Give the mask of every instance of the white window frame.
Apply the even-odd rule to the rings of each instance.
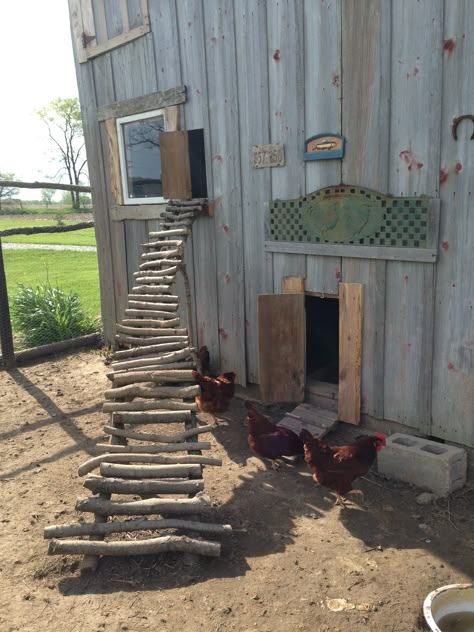
[[[126,165],[126,157],[124,137],[122,125],[126,123],[162,116],[164,123],[164,131],[167,131],[167,118],[165,109],[159,109],[131,115],[121,117],[116,119],[116,124],[119,154],[119,159],[121,179],[123,203],[124,205],[159,204],[165,204],[169,201],[165,198],[161,197],[130,198],[129,194],[128,185],[128,179]]]

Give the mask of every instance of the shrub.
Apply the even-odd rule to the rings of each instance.
[[[33,288],[19,284],[12,303],[12,314],[15,328],[20,334],[24,345],[29,348],[60,341],[96,332],[100,329],[98,321],[90,317],[82,308],[77,294],[73,292],[66,292],[49,284],[39,285]]]

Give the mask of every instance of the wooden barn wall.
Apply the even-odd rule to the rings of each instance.
[[[442,204],[439,257],[436,270],[434,347],[432,395],[432,433],[436,436],[468,445],[474,446],[474,238],[473,161],[474,141],[469,140],[473,129],[469,120],[458,127],[458,141],[453,140],[451,129],[453,118],[462,114],[473,114],[474,74],[472,70],[474,58],[474,3],[469,0],[450,2],[446,0],[444,8],[444,30],[443,39],[446,43],[442,63],[443,80],[440,165],[443,183],[439,190]]]
[[[271,0],[185,0],[149,0],[152,33],[78,67],[82,102],[100,105],[183,84],[187,86],[187,100],[182,110],[181,127],[205,129],[209,196],[215,200],[215,216],[197,220],[186,259],[193,273],[194,321],[199,343],[209,346],[214,369],[235,370],[241,383],[258,381],[257,294],[264,292],[280,292],[283,276],[305,276],[307,291],[336,294],[339,281],[364,283],[364,306],[362,377],[362,411],[372,416],[400,422],[420,431],[474,445],[473,326],[472,310],[474,257],[472,203],[469,170],[472,160],[471,128],[463,123],[457,143],[451,136],[452,117],[472,112],[474,5],[470,0]],[[442,198],[438,264],[302,255],[264,253],[266,202],[276,198],[293,198],[342,181],[396,195],[428,195]],[[99,246],[106,276],[101,279],[105,321],[123,309],[127,283],[137,266],[141,241],[156,221],[109,222],[111,199],[106,182],[108,158],[105,136],[99,148],[89,139],[97,172],[93,177],[104,184],[100,189]],[[347,138],[344,160],[303,162],[303,139],[319,132],[338,132]],[[284,143],[286,164],[284,168],[252,169],[251,144]],[[98,136],[94,108],[85,107],[88,139]],[[114,19],[112,11],[107,28],[113,33]]]

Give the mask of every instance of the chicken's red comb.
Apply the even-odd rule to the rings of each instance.
[[[384,442],[386,441],[386,437],[383,433],[377,432],[376,431],[375,436],[378,438],[384,441]]]

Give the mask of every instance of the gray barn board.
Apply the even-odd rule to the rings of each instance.
[[[208,87],[212,175],[215,204],[215,234],[216,254],[218,263],[216,276],[218,297],[220,354],[221,371],[234,371],[240,384],[246,384],[244,270],[240,175],[240,164],[239,109],[237,89],[237,67],[235,41],[234,9],[232,0],[216,3],[205,3],[204,19],[206,46],[207,79]]]
[[[453,52],[445,51],[443,55],[443,91],[441,137],[441,167],[448,175],[446,182],[441,186],[440,193],[442,208],[439,242],[440,257],[436,267],[434,348],[432,398],[432,434],[461,444],[474,445],[474,272],[473,164],[474,141],[470,140],[472,126],[468,121],[459,125],[457,142],[452,138],[451,127],[453,118],[463,113],[472,112],[474,89],[473,61],[474,57],[474,40],[464,34],[474,33],[474,4],[468,0],[444,4],[445,40],[452,40],[454,47]]]
[[[212,192],[212,177],[207,85],[206,67],[201,60],[205,58],[205,47],[203,13],[203,8],[201,0],[190,3],[178,3],[178,20],[180,27],[180,49],[182,80],[187,87],[187,101],[184,106],[185,125],[187,129],[204,129],[206,157],[206,170],[208,191]],[[196,334],[198,346],[206,345],[209,350],[212,370],[216,371],[220,365],[219,316],[217,298],[216,267],[216,256],[214,232],[214,223],[212,218],[202,218],[194,224],[192,241],[198,245],[193,250],[193,266],[190,266],[194,272]]]
[[[472,113],[474,98],[474,2],[464,0],[148,0],[150,30],[130,41],[108,48],[111,38],[124,32],[119,8],[127,4],[129,28],[142,27],[141,0],[93,0],[94,15],[85,15],[85,29],[94,17],[101,49],[98,54],[80,48],[78,0],[69,0],[74,28],[78,80],[95,211],[102,312],[106,342],[114,343],[115,323],[121,319],[146,233],[161,226],[159,205],[124,205],[113,198],[117,183],[111,175],[111,159],[105,127],[127,106],[148,111],[153,100],[175,106],[177,130],[203,129],[208,197],[212,213],[195,220],[184,258],[191,282],[193,342],[209,347],[212,372],[235,370],[240,384],[261,382],[258,323],[258,295],[281,294],[284,277],[303,277],[306,292],[318,296],[338,296],[340,283],[362,283],[361,415],[406,425],[412,430],[474,447],[474,232],[472,206],[473,141],[471,121],[459,124],[457,141],[452,136],[453,118]],[[430,199],[427,246],[403,243],[403,227],[392,243],[345,243],[272,240],[270,209],[276,200],[293,200],[341,183],[401,198]],[[317,134],[342,134],[347,142],[343,159],[308,161],[303,160],[303,141]],[[252,145],[282,144],[285,156],[285,166],[257,168],[252,165]],[[183,281],[178,274],[177,295],[184,297]],[[180,315],[186,323],[185,301],[180,300]]]

